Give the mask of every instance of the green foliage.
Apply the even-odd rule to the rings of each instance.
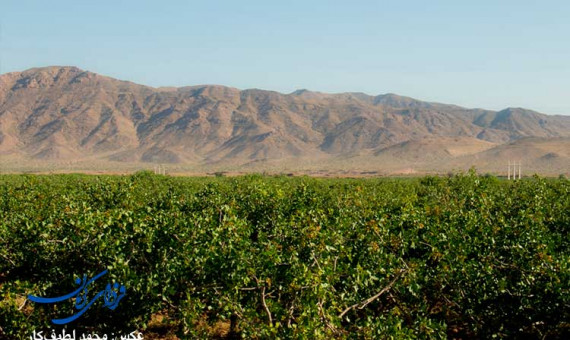
[[[217,336],[236,336],[244,338],[393,338],[568,338],[570,326],[570,181],[536,178],[519,181],[501,181],[493,176],[479,176],[472,170],[465,174],[417,179],[323,179],[258,176],[206,178],[172,178],[141,171],[131,176],[0,176],[0,338],[28,338],[32,330],[56,328],[48,320],[71,315],[74,301],[53,306],[26,302],[25,295],[60,296],[75,289],[73,278],[83,274],[92,275],[109,268],[105,280],[119,282],[127,287],[127,295],[114,312],[96,304],[70,326],[78,330],[126,332],[153,329],[158,314],[180,338],[207,338]]]

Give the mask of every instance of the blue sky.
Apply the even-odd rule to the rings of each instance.
[[[71,65],[114,77],[152,86],[178,86],[204,84],[219,84],[241,88],[260,88],[288,93],[301,88],[325,92],[364,92],[369,94],[396,93],[426,100],[499,110],[511,106],[529,108],[552,114],[570,114],[570,1],[487,0],[471,1],[319,1],[120,1],[71,1],[3,0],[0,4],[0,73],[50,65]]]

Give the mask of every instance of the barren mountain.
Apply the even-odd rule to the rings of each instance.
[[[72,67],[47,67],[0,75],[0,155],[5,159],[35,162],[41,160],[53,162],[87,160],[130,163],[145,162],[187,164],[215,167],[220,164],[245,165],[258,161],[279,161],[293,166],[303,160],[319,160],[325,163],[364,157],[373,164],[387,156],[404,162],[413,160],[426,163],[444,160],[475,159],[473,155],[490,158],[494,148],[531,137],[548,139],[570,137],[570,117],[547,115],[524,109],[510,108],[497,112],[421,101],[392,94],[373,96],[360,93],[327,94],[302,90],[287,94],[254,89],[244,90],[221,86],[196,86],[176,88],[154,88],[114,79]],[[547,146],[539,157],[551,157],[564,167],[569,158],[568,152],[550,151]]]

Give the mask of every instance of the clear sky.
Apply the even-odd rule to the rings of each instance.
[[[491,0],[461,1],[418,0],[414,1],[257,0],[253,1],[163,1],[1,0],[0,5],[0,73],[51,65],[71,65],[113,77],[153,86],[177,86],[207,84],[219,84],[241,88],[260,88],[288,93],[301,88],[325,92],[364,92],[370,94],[395,93],[425,100],[492,109],[524,107],[552,114],[570,114],[570,1]]]

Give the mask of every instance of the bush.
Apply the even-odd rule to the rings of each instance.
[[[76,289],[73,278],[84,273],[91,276],[106,268],[110,271],[100,284],[117,281],[127,287],[127,295],[113,312],[97,303],[69,327],[92,332],[130,332],[136,329],[149,333],[156,327],[168,327],[168,331],[182,338],[207,338],[218,336],[253,338],[523,338],[530,337],[567,338],[570,318],[570,241],[569,232],[570,182],[540,178],[516,182],[501,181],[471,172],[452,176],[402,180],[386,179],[328,179],[250,176],[227,178],[185,178],[156,176],[145,171],[131,176],[1,176],[0,259],[0,338],[28,338],[32,330],[59,329],[50,324],[51,318],[73,314],[73,300],[53,306],[25,302],[25,295],[60,296]]]

